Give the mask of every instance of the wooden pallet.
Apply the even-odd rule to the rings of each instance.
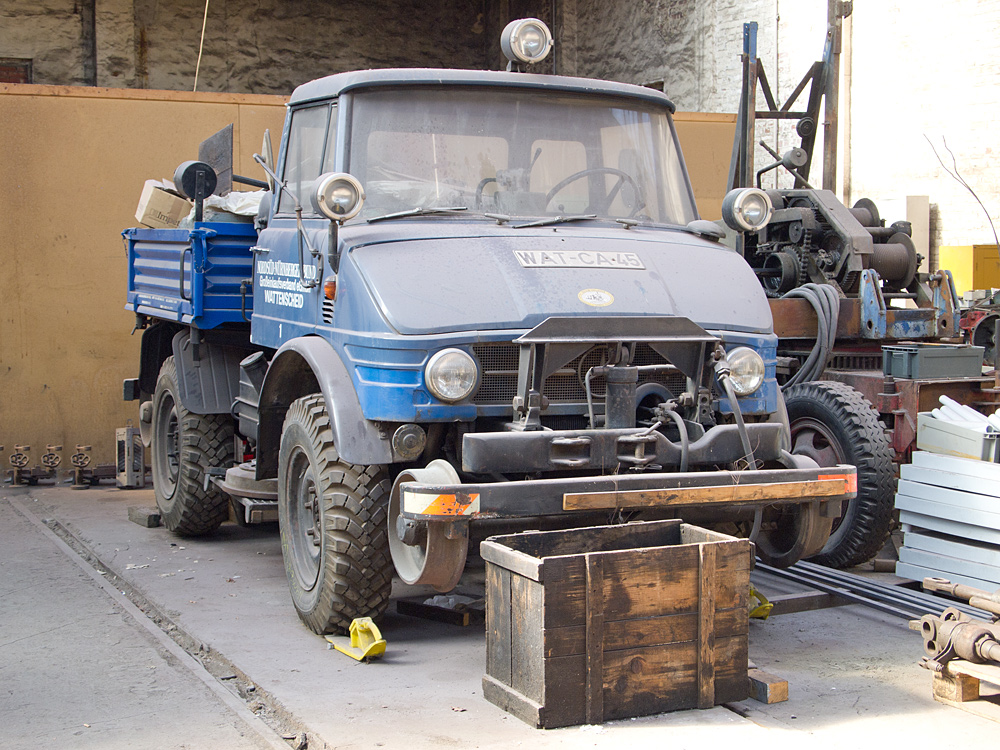
[[[933,697],[939,702],[959,708],[987,719],[1000,722],[1000,667],[992,665],[976,664],[961,660],[954,660],[947,663],[943,671],[934,675],[933,684]]]

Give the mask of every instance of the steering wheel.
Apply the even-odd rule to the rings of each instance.
[[[545,197],[545,203],[547,207],[556,194],[572,183],[585,177],[597,174],[606,174],[618,177],[617,181],[609,193],[604,205],[598,208],[589,205],[586,211],[594,210],[600,212],[608,209],[623,185],[628,182],[636,192],[637,204],[629,214],[628,218],[635,216],[645,205],[641,188],[632,176],[621,170],[609,167],[599,167],[581,170],[561,180],[548,191]]]
[[[475,208],[478,210],[482,208],[482,203],[484,195],[484,190],[489,183],[497,183],[497,179],[494,177],[487,177],[480,181],[477,187],[475,195]]]

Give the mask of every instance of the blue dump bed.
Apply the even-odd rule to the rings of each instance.
[[[250,282],[253,275],[253,255],[250,248],[256,243],[257,233],[251,223],[203,222],[190,229],[157,229],[131,228],[122,232],[128,244],[128,288],[126,309],[147,316],[186,324],[203,329],[215,328],[227,323],[246,323],[252,311],[253,297]]]

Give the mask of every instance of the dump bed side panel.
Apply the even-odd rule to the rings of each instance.
[[[126,309],[156,318],[187,324],[207,330],[228,323],[246,323],[252,311],[252,290],[248,284],[244,295],[240,283],[253,277],[253,256],[250,249],[256,241],[257,233],[251,224],[220,222],[198,223],[193,229],[128,229],[123,233],[128,245],[129,274]]]

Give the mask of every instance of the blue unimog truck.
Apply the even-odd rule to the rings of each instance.
[[[819,467],[810,458],[789,454],[788,424],[775,375],[776,343],[766,296],[745,259],[720,243],[720,227],[699,219],[665,94],[638,86],[520,72],[552,46],[545,26],[531,18],[508,26],[504,44],[512,63],[508,72],[406,69],[342,73],[303,84],[292,95],[275,165],[261,159],[272,178],[255,225],[198,220],[190,230],[129,229],[129,305],[143,334],[139,378],[126,382],[126,394],[140,401],[140,424],[151,448],[155,496],[167,528],[187,536],[211,532],[233,512],[242,523],[277,517],[292,599],[303,622],[318,633],[345,629],[354,618],[384,612],[394,570],[404,582],[451,590],[461,577],[470,541],[493,530],[681,516],[752,535],[762,560],[782,567],[821,550],[843,505],[857,493],[854,466]],[[767,194],[750,188],[727,196],[726,221],[740,231],[757,231],[769,218]]]

